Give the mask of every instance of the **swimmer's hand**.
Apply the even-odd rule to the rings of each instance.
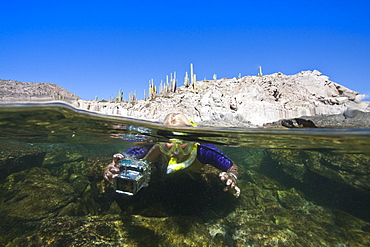
[[[108,181],[113,184],[114,178],[118,176],[121,172],[118,166],[120,160],[124,159],[124,155],[123,155],[119,153],[114,155],[113,154],[113,159],[112,163],[105,167],[104,172],[104,178]]]
[[[235,190],[235,196],[238,197],[240,196],[240,189],[237,185],[237,180],[235,175],[229,172],[221,172],[219,175],[220,179],[224,182],[225,182],[226,186],[224,189],[224,191],[228,191],[231,189]]]
[[[119,153],[115,154],[113,156],[113,161],[112,163],[116,166],[118,166],[120,161],[121,160],[125,158],[125,156],[123,154]]]

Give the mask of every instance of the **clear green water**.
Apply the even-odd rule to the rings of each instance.
[[[107,246],[199,246],[361,246],[370,244],[370,129],[289,129],[195,128],[169,128],[161,124],[120,117],[106,116],[79,111],[62,104],[0,105],[0,182],[1,186],[0,199],[0,246],[90,246],[94,245]],[[144,189],[133,199],[123,198],[114,193],[112,186],[102,179],[102,170],[110,161],[113,154],[124,151],[136,141],[158,142],[176,138],[215,144],[240,167],[241,173],[239,184],[242,191],[241,197],[236,199],[232,194],[223,192],[215,170],[209,168],[203,173],[190,176],[184,173],[161,183]]]

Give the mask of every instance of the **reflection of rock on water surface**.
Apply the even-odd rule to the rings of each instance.
[[[297,246],[302,245],[306,246],[365,245],[370,241],[369,224],[362,220],[342,211],[321,206],[319,200],[307,201],[312,196],[307,192],[311,188],[315,188],[314,193],[320,193],[329,198],[344,199],[337,195],[330,195],[331,191],[320,190],[312,185],[308,175],[316,174],[315,182],[325,182],[332,181],[331,185],[341,185],[340,189],[349,188],[348,192],[360,191],[367,194],[368,189],[363,183],[368,185],[365,166],[369,156],[361,155],[320,153],[313,151],[224,149],[232,159],[234,155],[243,175],[238,183],[243,192],[238,200],[230,193],[225,193],[215,170],[206,168],[206,174],[193,174],[179,173],[163,182],[155,184],[142,190],[135,196],[128,200],[114,193],[112,186],[102,179],[102,171],[105,165],[110,162],[110,158],[86,158],[71,148],[64,155],[62,149],[55,148],[47,151],[44,162],[33,163],[32,167],[13,172],[1,181],[0,222],[0,245],[17,246],[91,246],[92,244],[104,246],[151,246],[155,245],[170,246],[186,245],[191,246],[264,246],[268,245]],[[2,162],[7,162],[5,157]],[[366,201],[361,202],[366,206]]]

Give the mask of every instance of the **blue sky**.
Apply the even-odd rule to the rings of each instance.
[[[210,78],[215,74],[219,77],[237,77],[239,73],[243,75],[257,75],[259,66],[262,66],[264,74],[279,72],[290,75],[305,70],[317,69],[334,81],[356,91],[370,95],[369,73],[370,69],[370,1],[366,0],[362,1],[298,1],[250,1],[246,0],[210,1],[109,1],[36,1],[0,0],[1,17],[0,28],[0,79],[8,79],[26,82],[42,82],[55,83],[85,99],[116,97],[120,87],[124,90],[126,101],[128,93],[136,91],[138,98],[143,98],[143,92],[148,86],[148,82],[152,77],[156,85],[172,72],[176,71],[181,86],[186,71],[189,71],[189,64],[193,63],[197,79]]]

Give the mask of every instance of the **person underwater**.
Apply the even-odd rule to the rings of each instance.
[[[133,195],[139,188],[148,186],[148,182],[155,176],[161,180],[170,174],[174,173],[180,170],[198,170],[205,164],[209,164],[220,170],[219,176],[220,180],[224,182],[225,186],[224,191],[235,190],[235,197],[239,197],[241,191],[237,184],[239,173],[238,167],[224,154],[212,144],[203,144],[175,139],[170,139],[169,142],[161,143],[140,143],[128,149],[126,152],[113,155],[113,161],[104,170],[104,178],[111,183],[117,186],[117,178],[123,175],[136,183],[123,185],[134,191],[126,194]],[[172,113],[165,116],[164,124],[178,126],[197,126],[184,115],[179,113]],[[130,161],[130,166],[121,164],[125,161]],[[154,166],[156,172],[150,172],[150,166]]]

